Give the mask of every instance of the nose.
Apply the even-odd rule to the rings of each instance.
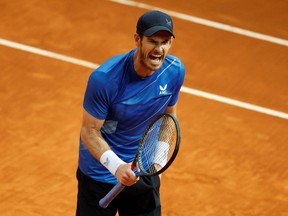
[[[158,52],[162,54],[163,52],[163,48],[162,44],[157,44],[154,49]]]

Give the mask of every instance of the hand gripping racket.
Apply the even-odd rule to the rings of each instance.
[[[181,134],[180,133],[180,128],[179,124],[177,120],[173,115],[169,114],[161,114],[147,126],[139,144],[136,155],[132,164],[131,168],[137,176],[153,176],[158,175],[162,173],[171,165],[175,158],[179,150]],[[99,201],[99,205],[103,208],[106,208],[110,203],[126,186],[118,183]]]

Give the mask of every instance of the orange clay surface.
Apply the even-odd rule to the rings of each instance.
[[[76,202],[77,184],[75,173],[77,167],[79,130],[81,125],[83,96],[88,76],[94,69],[0,45],[0,131],[1,135],[0,168],[0,216],[74,216]],[[162,177],[161,195],[163,207],[163,216],[288,216],[288,120],[230,105],[181,92],[178,107],[178,115],[182,131],[182,140],[180,152],[174,164]],[[170,53],[181,58],[185,65],[187,72],[184,86],[288,113],[288,47],[197,24],[174,17],[176,39]],[[135,47],[133,40],[137,18],[148,9],[124,5],[105,0],[83,0],[79,1],[35,0],[19,1],[13,0],[0,0],[0,38],[99,64],[116,54],[124,53]],[[182,13],[281,38],[288,39],[288,0],[268,1],[258,0],[250,1],[206,0],[202,1],[190,0],[141,0],[141,2],[157,7]]]

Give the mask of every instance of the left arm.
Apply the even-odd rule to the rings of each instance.
[[[176,104],[172,106],[168,106],[164,112],[164,113],[168,113],[173,114],[176,118],[176,105],[178,104]]]

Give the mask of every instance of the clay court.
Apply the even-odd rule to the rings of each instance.
[[[74,215],[76,202],[77,184],[75,173],[77,168],[79,132],[81,124],[83,95],[89,75],[96,67],[109,58],[117,54],[124,53],[135,47],[133,40],[137,18],[144,12],[153,9],[164,10],[171,15],[174,21],[176,38],[170,53],[181,58],[186,67],[186,76],[178,105],[178,118],[181,124],[182,136],[181,148],[174,164],[162,177],[161,193],[164,216],[288,216],[288,73],[288,1],[244,0],[207,0],[201,1],[189,0],[160,0],[119,1],[97,0],[68,1],[44,0],[11,1],[0,0],[0,63],[1,67],[0,92],[1,143],[0,160],[0,216],[45,216]]]

